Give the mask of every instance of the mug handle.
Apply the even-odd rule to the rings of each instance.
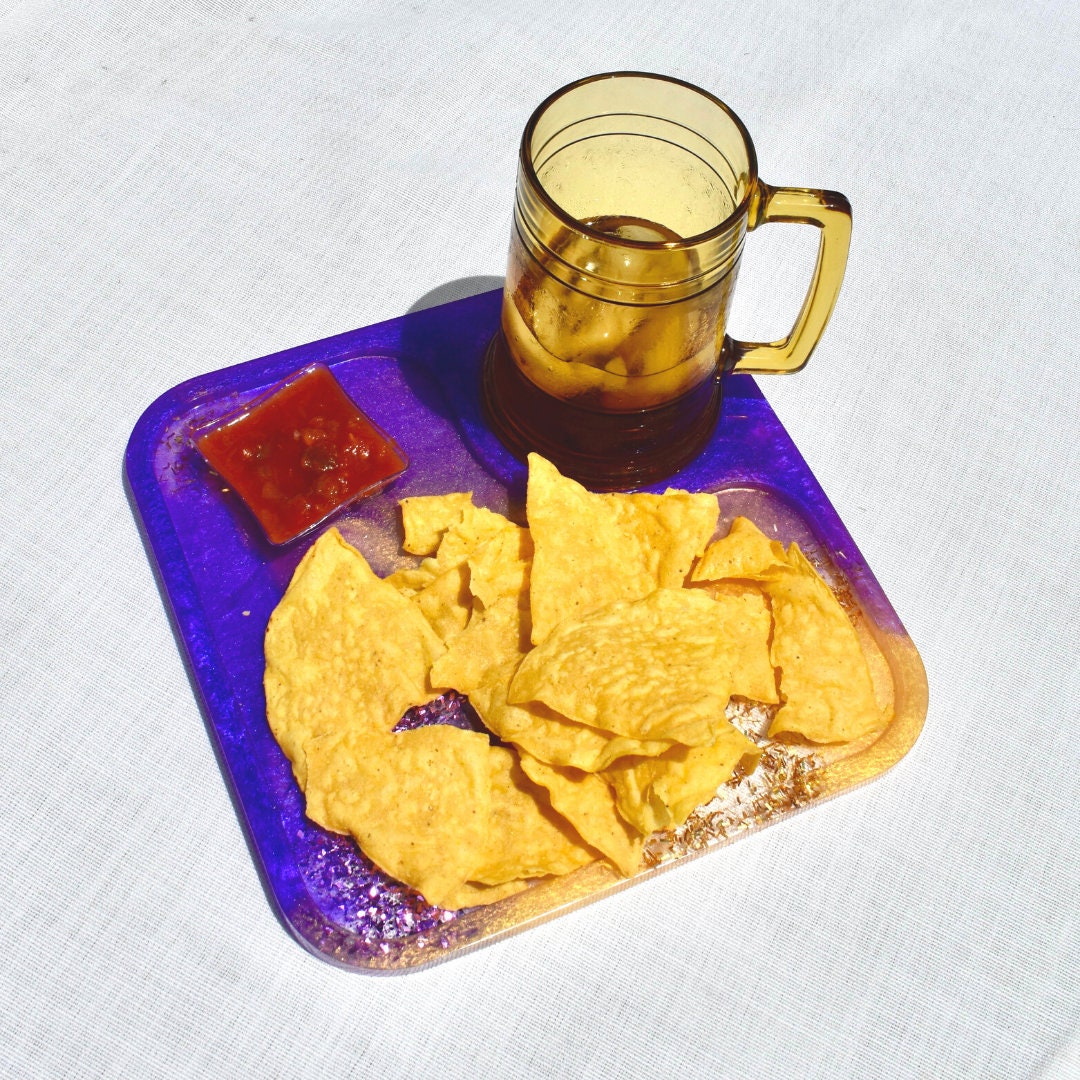
[[[744,373],[791,373],[799,371],[805,365],[818,342],[834,307],[845,272],[852,225],[850,204],[845,196],[835,191],[799,188],[773,187],[759,181],[757,207],[752,207],[747,228],[752,229],[763,223],[772,221],[812,224],[821,230],[817,259],[812,279],[800,312],[791,332],[783,339],[769,343],[745,342],[727,338],[725,342],[725,371]]]

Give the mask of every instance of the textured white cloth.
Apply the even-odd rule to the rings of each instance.
[[[0,928],[0,1074],[13,1077],[117,1076],[1068,1077],[1080,1071],[1080,615],[1080,419],[1080,251],[1073,191],[1080,168],[1080,8],[1071,0],[936,0],[584,5],[370,0],[224,1],[9,0],[0,5],[0,515],[0,719]],[[275,921],[244,843],[122,487],[122,448],[140,412],[170,386],[201,373],[496,285],[505,267],[517,143],[529,111],[553,89],[582,75],[625,67],[679,75],[720,95],[750,126],[766,181],[843,190],[855,208],[855,235],[841,303],[809,367],[794,379],[759,380],[922,651],[932,696],[923,736],[908,758],[875,784],[603,902],[430,969],[387,979],[343,972],[306,955]],[[771,225],[750,237],[732,327],[741,337],[773,336],[790,326],[813,260],[814,230]]]

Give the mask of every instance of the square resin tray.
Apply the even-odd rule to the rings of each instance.
[[[451,912],[429,906],[414,892],[380,873],[348,838],[326,832],[305,818],[303,796],[267,724],[262,684],[264,628],[302,555],[323,529],[334,524],[382,576],[416,560],[402,553],[398,500],[406,496],[472,490],[476,504],[513,516],[524,505],[525,469],[486,429],[478,403],[482,355],[498,324],[501,293],[496,290],[201,376],[164,393],[140,418],[127,445],[126,472],[132,499],[225,775],[264,881],[284,923],[303,945],[327,961],[366,971],[399,971],[442,959],[592,901],[877,777],[911,749],[928,709],[926,677],[917,651],[824,493],[751,378],[737,375],[725,380],[722,420],[699,459],[654,490],[670,486],[719,494],[722,524],[741,514],[786,544],[795,540],[837,593],[863,641],[880,702],[892,707],[893,720],[883,732],[854,745],[818,748],[768,743],[756,772],[726,785],[680,829],[655,835],[646,846],[646,867],[631,879],[620,879],[601,862],[488,906]],[[253,401],[280,380],[312,363],[325,363],[356,403],[397,442],[411,463],[407,471],[381,493],[346,508],[312,533],[284,546],[271,546],[248,511],[192,447],[188,433]],[[453,697],[413,712],[411,724],[458,718],[465,705]],[[752,735],[761,735],[769,718],[748,713],[732,719]]]

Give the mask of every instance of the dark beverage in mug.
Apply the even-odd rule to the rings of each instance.
[[[596,491],[637,487],[654,477],[669,476],[694,458],[716,423],[721,401],[719,381],[711,375],[674,400],[643,409],[614,411],[594,407],[595,395],[584,393],[566,400],[547,393],[526,377],[511,355],[501,330],[490,344],[484,370],[484,399],[501,403],[498,411],[488,410],[488,419],[499,438],[520,458],[535,449],[549,457],[564,474],[572,476]]]
[[[535,448],[565,472],[597,489],[639,486],[661,479],[688,462],[707,442],[720,412],[720,374],[726,359],[734,370],[789,371],[802,366],[824,328],[842,279],[850,233],[850,208],[837,193],[768,187],[757,178],[754,149],[743,125],[720,101],[688,84],[647,74],[620,73],[581,81],[553,95],[534,113],[523,135],[501,329],[488,350],[484,378],[484,405],[494,431],[519,456]],[[819,259],[805,304],[791,334],[781,342],[753,345],[726,337],[727,317],[746,232],[765,220],[810,222],[823,230]]]

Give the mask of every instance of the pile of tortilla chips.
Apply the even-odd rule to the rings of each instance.
[[[468,492],[403,500],[404,549],[424,559],[381,580],[334,528],[308,550],[267,628],[265,686],[269,722],[306,796],[308,816],[328,829],[352,835],[377,866],[445,909],[489,903],[601,858],[627,877],[640,869],[644,841],[654,831],[679,825],[739,770],[753,769],[761,750],[724,718],[732,697],[778,706],[768,736],[790,734],[818,744],[852,741],[886,726],[854,629],[833,594],[793,543],[787,551],[741,517],[715,542],[719,508],[714,494],[592,494],[537,455],[530,455],[526,528],[474,504]],[[404,712],[452,688],[465,695],[501,746],[485,734],[442,725],[394,731]]]

